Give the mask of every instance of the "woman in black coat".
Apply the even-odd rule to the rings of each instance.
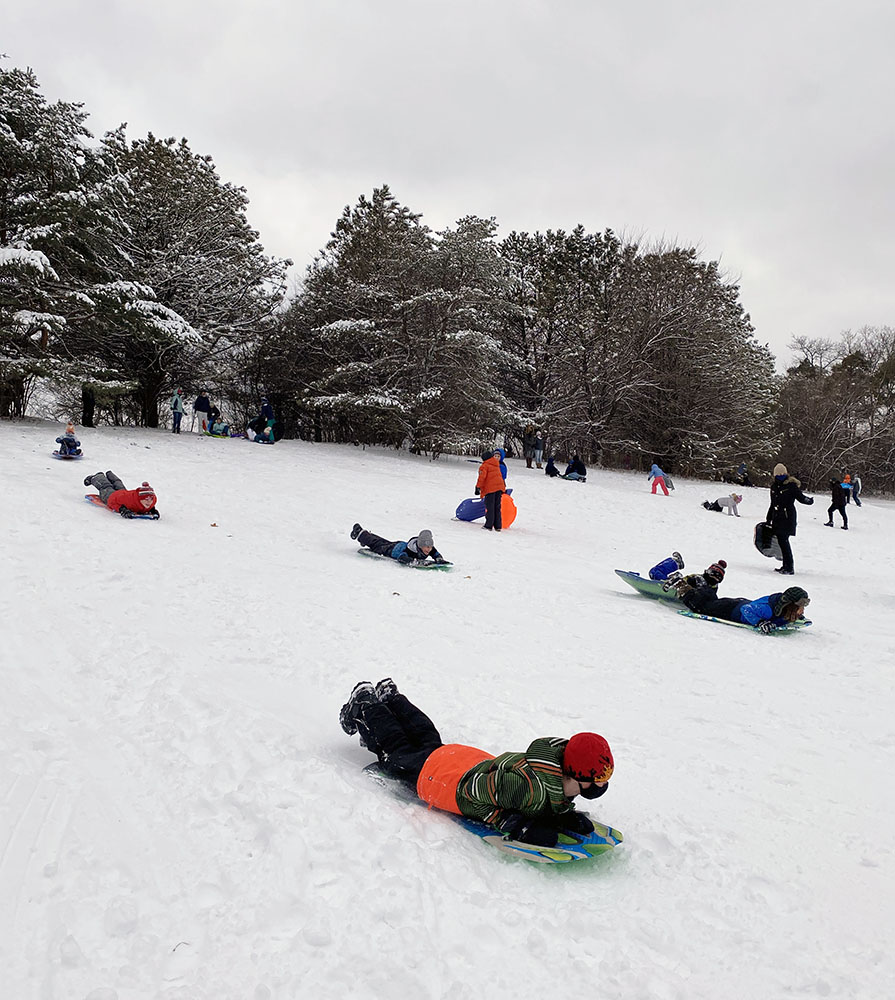
[[[766,517],[766,523],[772,530],[780,546],[784,564],[775,571],[785,575],[794,575],[794,560],[789,538],[796,534],[797,518],[794,502],[810,505],[814,503],[814,498],[805,496],[801,489],[801,484],[798,479],[789,475],[784,464],[777,464],[774,469],[774,481],[770,490],[770,504]]]

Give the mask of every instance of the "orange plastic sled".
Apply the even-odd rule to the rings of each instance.
[[[505,529],[512,525],[516,517],[517,513],[516,505],[512,497],[504,493],[501,499],[501,509],[502,527]]]

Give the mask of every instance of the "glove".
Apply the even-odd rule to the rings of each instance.
[[[477,486],[475,489],[475,494],[476,496],[480,496],[480,488]]]
[[[757,627],[762,634],[770,634],[776,630],[776,626],[772,622],[768,621],[762,621]]]
[[[434,562],[439,565],[453,565],[448,561],[440,556],[435,558]]]
[[[498,830],[504,834],[504,839],[510,839],[537,846],[554,847],[558,839],[557,829],[518,812],[511,812],[498,825]]]
[[[119,513],[122,517],[130,519],[134,517],[133,512],[129,510],[129,509],[122,505],[119,509]]]
[[[563,815],[560,819],[560,825],[562,830],[575,834],[582,835],[588,835],[594,831],[594,824],[585,814],[575,811]]]

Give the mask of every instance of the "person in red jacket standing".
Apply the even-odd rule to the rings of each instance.
[[[486,511],[484,529],[502,531],[502,519],[501,506],[505,483],[500,467],[500,459],[497,452],[483,452],[475,492],[484,499]]]
[[[156,518],[160,515],[155,509],[157,498],[149,483],[144,481],[138,489],[128,490],[120,479],[110,470],[105,473],[99,472],[84,479],[84,486],[94,486],[99,493],[100,500],[111,510],[127,518],[131,518],[138,514],[153,513]]]

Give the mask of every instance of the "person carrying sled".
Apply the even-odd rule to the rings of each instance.
[[[723,497],[711,502],[706,501],[702,504],[704,508],[711,511],[721,512],[726,509],[727,514],[739,517],[738,508],[738,504],[742,502],[743,496],[732,492],[729,496]]]
[[[207,391],[203,389],[199,393],[193,406],[194,416],[198,424],[198,433],[204,433],[207,429],[211,412],[211,403]]]
[[[80,442],[76,438],[75,428],[73,423],[69,422],[66,427],[64,434],[54,439],[59,446],[58,452],[60,456],[75,455],[81,455]]]
[[[833,527],[833,515],[834,511],[838,511],[841,515],[843,523],[841,527],[844,530],[848,530],[848,517],[845,509],[847,501],[848,490],[844,487],[842,483],[836,480],[830,480],[829,484],[831,491],[831,504],[828,510],[828,520],[824,525]]]
[[[691,611],[737,623],[751,625],[766,633],[804,618],[804,610],[810,602],[807,592],[799,587],[791,587],[781,593],[775,593],[753,600],[746,598],[719,598],[716,592],[709,587],[688,588],[684,583],[677,587],[680,599]]]
[[[789,475],[785,465],[778,463],[773,469],[774,481],[770,489],[770,505],[765,519],[767,526],[771,529],[779,544],[784,564],[774,570],[784,575],[794,575],[794,560],[790,540],[796,534],[797,518],[795,502],[810,505],[814,504],[814,498],[805,496],[801,489],[801,482],[796,478]]]
[[[492,452],[485,451],[482,455],[482,462],[480,466],[475,491],[476,495],[483,497],[485,505],[485,523],[482,530],[494,530],[498,532],[502,530],[502,499],[505,488],[505,479],[501,472],[501,462],[502,452],[500,450]]]
[[[669,493],[666,483],[666,475],[657,463],[653,463],[648,477],[648,481],[653,480],[651,493],[655,495],[659,486],[667,497]]]
[[[183,399],[183,389],[177,388],[171,399],[172,421],[172,434],[181,434],[181,423],[185,410]]]
[[[131,518],[138,514],[152,513],[157,519],[159,515],[155,509],[157,501],[156,494],[148,482],[144,481],[138,489],[128,490],[120,479],[111,470],[104,473],[100,472],[84,478],[84,485],[96,488],[102,503],[125,518]]]
[[[574,454],[567,466],[563,478],[570,480],[584,482],[586,481],[587,471],[586,466],[577,454]]]
[[[432,532],[426,528],[407,541],[390,541],[363,529],[359,523],[355,523],[350,533],[350,537],[358,541],[361,546],[369,549],[379,555],[388,557],[405,564],[420,564],[430,559],[435,563],[441,565],[451,565],[434,546]]]
[[[576,811],[572,800],[579,795],[592,800],[605,794],[615,763],[607,741],[596,733],[582,732],[568,738],[544,737],[535,739],[524,753],[507,752],[495,757],[487,751],[460,744],[444,744],[431,719],[404,696],[390,677],[376,683],[358,682],[340,713],[340,726],[349,736],[359,732],[362,745],[377,755],[383,772],[413,784],[419,797],[431,807],[473,818],[490,825],[510,839],[545,847],[555,846],[560,832],[584,836],[594,831],[593,823],[583,814]]]

